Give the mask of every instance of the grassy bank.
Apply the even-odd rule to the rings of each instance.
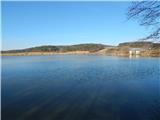
[[[144,50],[140,51],[139,57],[140,56],[147,56],[160,57],[160,43],[144,42],[127,42],[125,43],[121,43],[117,46],[113,46],[100,44],[83,44],[63,46],[43,46],[28,48],[27,49],[15,50],[2,51],[1,54],[3,56],[25,56],[42,55],[47,55],[64,54],[99,54],[103,55],[120,56],[128,56],[130,55],[129,52],[131,48],[140,48]]]

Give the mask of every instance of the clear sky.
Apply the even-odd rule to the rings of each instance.
[[[2,49],[4,50],[25,48],[42,45],[66,45],[84,43],[98,43],[116,45],[121,42],[136,40],[143,37],[147,35],[148,31],[145,27],[139,26],[137,22],[133,20],[127,21],[127,17],[126,15],[127,9],[131,2],[69,2],[27,2],[2,2]]]

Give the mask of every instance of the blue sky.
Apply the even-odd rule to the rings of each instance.
[[[2,49],[4,50],[25,48],[42,45],[66,45],[84,43],[98,43],[116,45],[121,42],[130,41],[138,39],[146,36],[149,31],[145,27],[139,26],[137,22],[133,20],[126,21],[127,17],[126,16],[127,9],[131,2],[69,2],[27,2],[2,2]]]

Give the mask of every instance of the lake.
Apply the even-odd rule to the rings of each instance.
[[[136,58],[103,56],[93,55],[53,55],[51,56],[4,56],[2,58],[2,78],[1,87],[2,105],[1,103],[2,120],[160,120],[160,58],[148,58],[142,57]]]

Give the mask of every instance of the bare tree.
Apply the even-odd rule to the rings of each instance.
[[[143,39],[147,40],[145,39],[150,39],[159,40],[160,38],[160,1],[155,0],[153,1],[147,0],[149,1],[140,1],[132,2],[130,7],[128,9],[128,14],[127,12],[128,19],[135,18],[133,19],[137,19],[141,26],[146,26],[152,29],[153,31],[150,35]]]

